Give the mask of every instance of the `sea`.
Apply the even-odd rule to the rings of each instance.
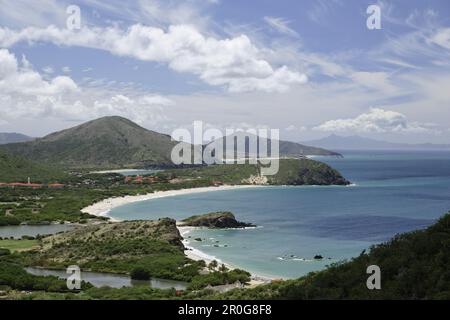
[[[341,172],[352,184],[348,186],[273,186],[182,195],[132,203],[115,208],[109,213],[112,217],[125,220],[142,219],[157,219],[163,217],[182,219],[192,215],[218,211],[232,211],[238,220],[255,224],[256,228],[215,230],[205,229],[195,230],[186,235],[188,245],[218,260],[259,275],[275,278],[295,278],[323,268],[333,263],[349,260],[374,245],[387,241],[396,234],[426,228],[450,210],[450,151],[342,151],[344,158],[319,157],[315,159],[325,162]]]

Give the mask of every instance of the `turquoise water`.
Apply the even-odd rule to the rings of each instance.
[[[115,208],[110,213],[113,217],[123,219],[154,219],[165,216],[180,219],[195,214],[221,210],[228,210],[234,212],[238,220],[255,223],[259,228],[240,230],[198,230],[190,232],[191,240],[199,236],[203,241],[190,241],[190,245],[210,255],[236,266],[263,275],[289,278],[303,275],[311,271],[320,269],[331,263],[356,256],[373,244],[387,240],[398,233],[426,227],[450,209],[450,152],[414,152],[373,151],[369,152],[344,152],[345,158],[319,158],[340,171],[345,177],[353,182],[353,186],[270,187],[211,192],[164,198],[134,203]],[[319,262],[312,258],[316,255],[321,255],[325,258]]]

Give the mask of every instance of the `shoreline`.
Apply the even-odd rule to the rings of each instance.
[[[113,222],[120,222],[121,220],[110,217],[108,212],[117,207],[131,203],[174,196],[175,196],[199,193],[230,190],[265,187],[261,185],[223,185],[225,186],[213,187],[215,186],[163,191],[157,191],[143,195],[116,197],[105,199],[82,209],[81,211],[99,217],[108,217]],[[184,252],[187,257],[193,260],[204,260],[208,265],[212,260],[216,260],[219,264],[224,264],[230,269],[236,268],[230,264],[225,262],[218,258],[209,255],[189,245],[189,241],[184,238],[183,243],[186,249]],[[275,279],[259,275],[252,273],[250,286],[253,286],[268,283]],[[183,238],[188,233],[196,227],[178,226],[177,224],[177,228]]]
[[[117,222],[122,220],[113,218],[108,215],[111,210],[117,207],[131,203],[156,199],[174,196],[217,191],[222,191],[239,189],[263,187],[259,185],[225,185],[216,187],[212,186],[208,187],[204,187],[184,189],[161,191],[156,191],[152,193],[148,193],[143,195],[139,195],[116,197],[108,198],[95,203],[82,209],[81,212],[101,217],[106,217],[110,218],[110,221]]]
[[[216,257],[205,253],[189,245],[191,243],[184,237],[193,230],[201,229],[200,227],[182,226],[177,226],[180,233],[183,238],[183,244],[186,249],[184,252],[187,257],[195,261],[203,260],[207,265],[215,259],[218,263],[220,265],[224,264],[228,269],[232,270],[240,267],[238,267],[222,260]],[[251,280],[248,287],[251,287],[263,284],[267,284],[276,279],[275,277],[271,277],[259,275],[255,273],[251,273]]]

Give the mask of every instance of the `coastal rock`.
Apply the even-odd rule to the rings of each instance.
[[[186,219],[182,220],[180,225],[187,226],[199,227],[218,228],[237,228],[254,227],[254,225],[249,223],[240,222],[236,220],[235,216],[230,212],[214,212],[202,215],[198,215],[192,216]]]

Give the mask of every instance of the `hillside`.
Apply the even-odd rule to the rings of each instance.
[[[183,279],[187,277],[188,271],[182,268],[189,261],[184,257],[182,241],[174,220],[166,218],[155,221],[130,221],[115,223],[91,225],[51,236],[43,239],[41,244],[42,248],[38,254],[34,255],[31,264],[37,266],[65,269],[67,265],[76,264],[86,270],[120,273],[130,273],[136,268],[141,267],[147,270],[154,276]]]
[[[243,299],[400,299],[450,299],[450,270],[448,266],[450,259],[450,214],[446,214],[438,222],[426,229],[398,235],[388,242],[375,246],[367,253],[363,252],[360,256],[350,261],[332,265],[326,270],[313,273],[299,279],[280,282],[248,290],[238,290],[219,297],[215,296],[210,298]],[[381,270],[381,290],[367,290],[366,281],[369,276],[366,272],[367,267],[371,265],[378,265]]]
[[[29,142],[2,145],[1,148],[9,152],[23,156],[29,159],[50,163],[55,163],[68,168],[100,168],[104,169],[113,168],[161,166],[171,166],[170,154],[175,142],[172,142],[170,136],[162,134],[145,129],[125,118],[113,116],[100,118],[69,129],[63,130]]]
[[[229,212],[212,212],[205,214],[199,215],[195,215],[182,220],[179,224],[181,226],[204,227],[213,228],[238,228],[255,227],[255,225],[248,223],[237,221],[233,213]]]
[[[259,169],[258,165],[248,164],[228,164],[204,166],[186,169],[177,169],[165,170],[158,175],[168,179],[183,181],[190,180],[218,182],[230,184],[258,184],[281,185],[347,185],[349,183],[338,171],[323,163],[318,161],[307,159],[281,159],[278,173],[271,176],[259,177]]]
[[[19,156],[12,155],[0,150],[0,182],[27,182],[29,176],[32,182],[46,182],[64,177],[66,175],[60,170],[47,165],[31,161]]]
[[[297,157],[313,155],[316,156],[343,156],[336,152],[335,152],[320,148],[288,141],[279,140],[279,156],[284,157]],[[233,140],[238,141],[237,139],[240,139],[245,142],[245,155],[251,155],[256,155],[256,152],[249,151],[249,138],[247,137],[257,138],[259,143],[265,139],[248,133],[241,132],[237,132],[237,133],[221,138],[224,151],[227,142],[233,142]],[[270,155],[271,145],[271,139],[267,139],[268,152]],[[212,148],[217,144],[217,140],[207,144]],[[244,156],[244,154],[239,154],[239,158],[240,157]],[[235,153],[237,148],[235,143]],[[259,155],[262,157],[266,155]]]
[[[4,144],[13,143],[24,142],[34,140],[34,138],[18,133],[4,133],[0,132],[0,145]]]

